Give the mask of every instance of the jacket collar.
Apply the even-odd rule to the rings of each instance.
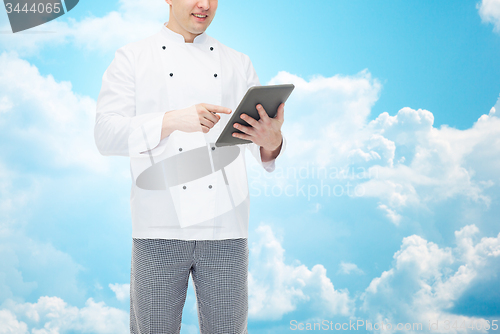
[[[163,25],[160,34],[169,40],[177,43],[186,44],[191,44],[189,43],[185,43],[185,39],[182,35],[177,33],[166,27],[167,22],[166,21]],[[204,31],[203,33],[199,35],[194,38],[193,44],[203,44],[207,42],[208,40],[208,36]]]

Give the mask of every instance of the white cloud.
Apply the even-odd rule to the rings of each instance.
[[[380,209],[385,212],[387,218],[393,223],[397,226],[400,222],[402,218],[402,216],[395,211],[391,209],[386,205],[385,204],[381,204],[377,207]]]
[[[342,171],[370,171],[366,173],[359,173],[348,181],[352,187],[359,187],[356,196],[374,197],[378,200],[377,206],[391,222],[397,225],[404,221],[403,211],[407,208],[412,208],[428,210],[430,205],[459,196],[466,198],[487,209],[492,200],[485,190],[500,183],[498,172],[500,168],[500,145],[491,145],[500,142],[500,121],[493,107],[488,115],[483,115],[470,129],[460,130],[445,126],[434,128],[434,116],[430,111],[405,107],[392,116],[385,112],[370,121],[369,116],[373,104],[377,101],[382,85],[365,70],[354,76],[315,77],[308,81],[286,72],[281,72],[271,80],[270,84],[293,83],[296,87],[285,109],[285,121],[283,129],[289,143],[283,165],[291,166],[297,170],[304,166]],[[294,186],[296,179],[286,176],[275,182],[283,187]],[[344,185],[342,178],[323,178],[324,183]],[[314,183],[313,177],[309,177],[304,182]]]
[[[394,117],[384,113],[368,124],[367,130],[377,132],[395,143],[396,148],[405,153],[400,153],[405,159],[394,166],[377,166],[377,178],[364,183],[365,195],[381,198],[384,206],[379,207],[386,210],[388,215],[399,219],[396,209],[410,205],[419,206],[431,202],[440,201],[460,195],[487,207],[492,201],[483,191],[498,182],[498,174],[492,169],[485,173],[480,174],[475,171],[485,169],[484,164],[496,167],[500,166],[500,148],[489,144],[500,140],[500,119],[492,113],[482,116],[470,129],[460,130],[444,126],[439,129],[432,127],[433,116],[429,111],[404,108]]]
[[[363,270],[360,269],[356,264],[342,261],[340,264],[340,267],[337,273],[340,274],[342,274],[349,275],[353,273],[356,274],[364,274]]]
[[[310,269],[301,263],[285,264],[284,250],[280,242],[275,236],[270,226],[260,225],[257,230],[260,239],[250,247],[250,260],[251,266],[249,274],[249,316],[254,319],[267,320],[278,320],[285,314],[298,309],[302,306],[308,309],[317,311],[317,316],[322,315],[327,316],[340,315],[347,316],[352,314],[354,305],[347,290],[336,290],[327,275],[326,270],[320,263]]]
[[[55,47],[67,42],[68,38],[68,28],[67,24],[58,20],[56,20],[49,23],[31,29],[25,32],[19,32],[15,34],[9,33],[2,33],[0,41],[0,50],[9,50],[16,51],[20,54],[25,55],[32,55],[37,53],[42,47]],[[6,12],[6,11],[0,11],[0,31],[5,32],[12,32]]]
[[[7,233],[7,227],[13,224],[11,220],[10,215],[21,207],[25,206],[29,197],[37,194],[36,184],[27,191],[22,191],[14,187],[12,183],[19,175],[19,173],[8,169],[0,159],[0,237]]]
[[[73,298],[82,298],[86,291],[80,284],[77,278],[83,267],[74,261],[70,255],[54,248],[52,244],[39,242],[28,237],[22,233],[22,229],[14,229],[6,226],[0,223],[2,230],[0,237],[0,289],[0,302],[8,298],[25,298],[35,291],[43,291],[47,293],[60,295]]]
[[[23,55],[36,54],[41,48],[71,43],[86,50],[95,50],[103,52],[114,51],[118,48],[130,42],[147,37],[159,31],[161,24],[168,20],[168,5],[162,0],[143,0],[139,2],[134,0],[120,0],[118,9],[108,13],[102,17],[88,16],[79,21],[72,18],[72,11],[58,19],[31,29],[25,33],[21,32],[16,34],[3,34],[0,45],[9,50],[14,50]],[[11,31],[6,14],[0,18],[0,31]]]
[[[11,99],[6,95],[0,97],[0,113],[10,111],[14,105]]]
[[[26,212],[29,212],[30,204],[39,194],[39,186],[36,181],[24,188],[17,187],[13,182],[26,181],[31,181],[29,176],[7,169],[0,160],[0,303],[8,298],[25,298],[38,289],[48,292],[61,294],[65,296],[81,297],[84,291],[77,281],[77,276],[83,268],[73,260],[71,256],[54,248],[50,242],[40,242],[29,237],[23,232],[26,227]]]
[[[26,324],[18,321],[15,315],[8,310],[0,310],[0,334],[28,334],[28,328]]]
[[[453,248],[443,248],[416,235],[404,238],[400,250],[395,253],[393,267],[386,271],[372,281],[361,297],[363,304],[360,311],[374,321],[395,324],[400,323],[422,323],[424,327],[431,321],[438,319],[442,320],[442,326],[435,332],[467,332],[463,330],[450,328],[445,330],[443,320],[458,321],[459,327],[464,320],[468,324],[482,319],[454,314],[448,310],[456,305],[457,301],[472,285],[476,280],[494,278],[499,269],[500,247],[500,234],[495,238],[483,238],[478,242],[474,242],[474,237],[480,232],[475,225],[468,225],[455,233],[457,246]]]
[[[74,93],[70,82],[56,82],[51,75],[42,76],[36,67],[21,59],[14,53],[2,52],[0,56],[0,91],[7,96],[9,101],[15,101],[15,104],[6,102],[9,106],[9,112],[0,113],[0,130],[10,143],[3,155],[4,162],[10,156],[16,156],[21,152],[29,162],[31,166],[47,166],[59,168],[79,166],[95,171],[105,171],[109,166],[109,160],[101,157],[95,147],[93,135],[93,127],[95,116],[95,101],[88,97]]]
[[[314,77],[309,81],[283,71],[278,73],[268,84],[292,83],[296,88],[287,103],[285,114],[284,130],[288,141],[287,155],[292,159],[300,158],[309,161],[314,161],[323,166],[330,164],[337,166],[344,163],[348,155],[357,148],[355,141],[359,139],[359,130],[364,127],[372,107],[379,97],[381,85],[377,79],[373,79],[366,69],[354,76],[345,76],[337,75],[327,78],[320,76]],[[312,137],[311,133],[316,133]]]
[[[140,2],[133,0],[121,0],[118,10],[110,12],[103,17],[88,17],[80,21],[69,20],[69,27],[70,35],[76,45],[85,49],[90,50],[113,51],[122,46],[132,41],[136,41],[149,36],[159,31],[162,24],[168,20],[168,10],[169,6],[163,0],[141,0]]]
[[[486,23],[493,23],[495,32],[500,32],[500,0],[482,0],[480,4],[477,4],[477,8],[478,8],[481,19]]]
[[[46,297],[40,297],[36,303],[17,303],[11,300],[7,301],[3,306],[5,310],[0,312],[11,316],[15,314],[19,320],[23,318],[24,322],[20,322],[20,328],[26,328],[26,324],[28,324],[32,334],[54,334],[78,331],[83,333],[108,334],[129,333],[128,316],[128,312],[105,305],[103,302],[96,302],[90,297],[83,308],[79,308],[69,305],[61,298],[44,296]],[[10,318],[16,321],[16,317]]]
[[[60,180],[57,172],[63,170],[65,174],[84,178],[111,170],[112,163],[116,164],[114,171],[126,171],[127,166],[119,164],[99,155],[94,143],[93,128],[95,113],[95,103],[92,99],[73,93],[70,82],[56,82],[52,76],[42,76],[36,67],[21,59],[14,53],[2,52],[0,56],[0,132],[2,136],[2,155],[0,161],[0,304],[7,299],[22,300],[43,294],[58,296],[70,301],[85,300],[88,287],[80,280],[82,271],[86,269],[74,260],[71,255],[56,248],[50,240],[39,241],[28,229],[29,224],[40,226],[39,217],[52,213],[36,206],[55,184],[64,187],[64,175]],[[89,301],[89,306],[79,311],[81,318],[90,311],[98,309],[103,305]],[[24,328],[17,312],[20,329]],[[3,311],[2,316],[7,321],[8,314]],[[108,333],[117,333],[109,329]],[[68,225],[66,220],[61,224]]]
[[[130,289],[130,284],[120,284],[117,283],[113,284],[109,284],[110,289],[115,293],[116,297],[119,301],[125,301],[128,297],[129,299]]]

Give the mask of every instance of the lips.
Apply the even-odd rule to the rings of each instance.
[[[197,18],[202,19],[208,18],[206,17],[209,15],[203,14],[199,14],[193,13],[192,15]]]

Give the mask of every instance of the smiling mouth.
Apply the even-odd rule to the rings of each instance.
[[[207,18],[208,15],[198,14],[191,14],[194,16],[198,18]]]

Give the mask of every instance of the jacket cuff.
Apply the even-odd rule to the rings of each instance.
[[[254,157],[261,166],[268,172],[273,172],[275,169],[275,163],[276,159],[282,155],[285,150],[286,146],[286,139],[283,133],[282,134],[282,144],[281,149],[277,157],[271,161],[263,162],[262,159],[260,151],[260,146],[259,146],[253,142],[246,145],[249,145],[247,146],[250,150]]]
[[[164,116],[165,112],[156,112],[133,117],[131,121],[131,132],[128,141],[129,153],[130,157],[141,157],[146,155],[155,156],[161,154],[167,146],[160,143]]]

